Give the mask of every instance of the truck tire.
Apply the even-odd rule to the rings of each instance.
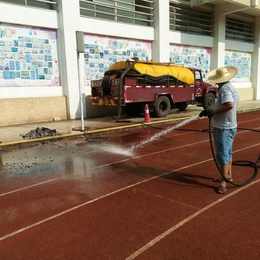
[[[167,98],[169,97],[164,96],[160,96],[156,101],[154,109],[155,111],[156,116],[160,117],[164,117],[168,115],[170,111],[171,108],[171,104],[169,99]]]
[[[212,93],[210,91],[204,99],[203,101],[203,105],[202,103],[204,109],[207,110],[213,110],[215,103],[215,95]]]
[[[177,108],[181,111],[183,111],[187,108],[188,104],[187,102],[178,102],[180,103],[176,103]]]

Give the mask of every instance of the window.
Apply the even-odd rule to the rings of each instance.
[[[183,32],[185,33],[192,34],[209,36],[213,36],[213,12],[210,12],[195,10],[187,6],[178,4],[170,3],[170,30]]]
[[[197,80],[201,80],[201,75],[199,71],[195,71],[195,79]]]
[[[253,43],[254,41],[254,22],[249,22],[241,21],[231,18],[226,17],[226,39],[229,40],[239,41]]]
[[[56,8],[57,3],[56,0],[0,0],[0,2],[4,2],[14,4],[29,6],[34,7],[40,8],[47,9],[55,10]]]
[[[80,0],[80,15],[87,17],[93,17],[107,20],[111,20],[126,23],[132,24],[136,24],[148,26],[152,26],[153,22],[153,6],[154,0]]]

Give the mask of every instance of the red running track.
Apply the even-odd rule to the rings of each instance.
[[[133,157],[104,152],[101,147],[115,145],[125,149],[152,136],[160,130],[152,128],[103,135],[105,141],[97,144],[69,140],[60,150],[55,146],[49,147],[45,146],[10,152],[2,155],[2,165],[0,173],[0,259],[135,259],[260,259],[260,240],[259,231],[260,209],[258,199],[260,195],[260,179],[256,178],[251,184],[241,187],[229,186],[226,195],[218,195],[215,190],[218,185],[211,180],[219,175],[213,161],[209,145],[208,132],[192,131],[207,128],[208,120],[204,119],[191,122],[180,130],[172,131],[165,136],[139,149]],[[260,133],[255,131],[239,130],[235,140],[233,160],[256,160],[260,150]],[[260,130],[260,112],[238,114],[239,127]],[[234,181],[242,182],[252,174],[252,170],[244,167],[233,167]],[[35,164],[28,170],[17,166],[19,161],[29,164],[33,158],[42,160],[50,154],[52,158],[51,163]],[[10,163],[14,159],[16,167],[10,168]]]

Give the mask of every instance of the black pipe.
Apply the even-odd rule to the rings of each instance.
[[[229,183],[236,186],[243,186],[249,183],[255,179],[258,174],[258,166],[256,165],[260,160],[260,154],[258,160],[255,162],[254,162],[243,160],[236,161],[232,162],[232,165],[248,167],[250,167],[254,168],[254,173],[251,178],[250,178],[246,181],[242,183],[236,183],[228,179],[223,173],[217,161],[215,153],[213,147],[211,128],[212,124],[211,122],[211,118],[209,118],[209,134],[211,150],[214,160],[219,172],[224,180],[228,183]]]
[[[118,108],[117,112],[119,119],[121,116],[121,103],[122,105],[121,99],[123,86],[123,82],[124,78],[128,71],[130,71],[136,63],[137,63],[138,59],[137,57],[134,57],[134,62],[132,62],[132,64],[124,71],[123,72],[120,77],[120,82],[118,94]]]

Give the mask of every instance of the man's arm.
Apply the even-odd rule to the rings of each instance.
[[[211,111],[213,115],[216,114],[222,113],[226,112],[230,110],[234,107],[234,103],[232,102],[227,102],[223,104],[222,103],[221,107],[215,110]]]

